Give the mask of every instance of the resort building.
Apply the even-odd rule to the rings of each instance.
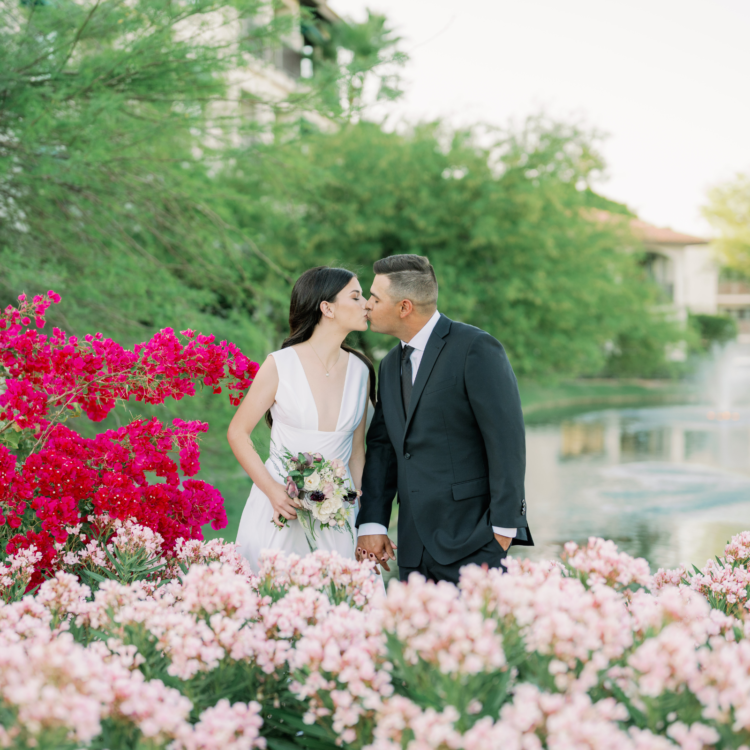
[[[736,319],[738,326],[738,343],[750,344],[750,281],[734,278],[728,273],[723,273],[719,275],[717,301],[717,310],[719,314],[728,315]]]
[[[629,223],[635,235],[641,240],[647,251],[646,264],[651,275],[663,291],[665,303],[672,306],[678,319],[686,321],[689,314],[727,315],[737,319],[740,343],[750,343],[750,283],[742,280],[733,280],[727,273],[723,274],[707,239],[677,232],[671,229],[654,226],[638,219],[634,219]]]
[[[717,314],[718,270],[708,240],[652,225],[638,219],[632,219],[629,224],[633,232],[642,242],[646,250],[646,266],[651,276],[661,288],[665,302],[672,305],[679,319],[685,321],[689,313]]]
[[[304,90],[305,79],[312,78],[316,55],[316,47],[323,45],[331,38],[327,28],[342,21],[327,5],[324,0],[284,0],[275,7],[265,6],[258,15],[238,28],[239,40],[246,66],[233,71],[230,77],[230,100],[238,102],[242,119],[245,123],[254,122],[260,126],[257,134],[241,136],[245,140],[270,137],[266,129],[278,118],[284,116],[275,105],[284,101],[291,95]],[[290,31],[279,41],[271,42],[263,39],[262,35],[254,34],[254,30],[280,16],[290,16]],[[317,112],[305,112],[305,118],[319,129],[328,130],[332,124]],[[233,145],[242,145],[241,141]]]

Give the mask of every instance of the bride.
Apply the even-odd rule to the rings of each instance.
[[[303,527],[297,519],[297,504],[287,494],[278,455],[288,449],[293,455],[300,452],[319,453],[327,460],[340,459],[348,468],[348,478],[356,489],[360,489],[365,457],[365,433],[368,401],[375,402],[375,375],[373,366],[367,357],[343,343],[349,332],[367,330],[367,313],[361,287],[354,273],[340,268],[318,267],[306,271],[296,282],[292,292],[289,317],[290,334],[280,349],[267,357],[228,428],[228,441],[236,458],[254,483],[241,518],[237,540],[240,551],[257,573],[260,551],[270,549],[306,555],[309,551]],[[324,528],[316,531],[318,549],[336,550],[343,556],[354,558],[355,542],[347,531]],[[264,465],[249,436],[264,415],[271,428],[271,455]],[[355,509],[350,505],[350,527],[355,535]],[[284,526],[279,525],[282,516],[292,522]]]

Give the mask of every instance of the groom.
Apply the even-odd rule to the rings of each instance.
[[[396,254],[376,262],[368,307],[371,330],[395,336],[401,340],[381,361],[378,380],[378,400],[367,436],[367,452],[362,484],[362,503],[358,518],[358,559],[373,559],[389,571],[387,560],[396,559],[387,533],[394,496],[398,493],[398,562],[401,581],[415,571],[429,579],[457,582],[460,568],[471,563],[499,567],[511,544],[534,545],[528,526],[524,486],[525,462],[525,433],[516,379],[501,343],[479,328],[452,321],[437,311],[438,286],[434,270],[426,257]]]

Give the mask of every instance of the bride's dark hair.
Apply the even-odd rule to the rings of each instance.
[[[290,334],[283,342],[282,349],[307,341],[322,317],[321,304],[324,300],[333,304],[339,294],[356,275],[347,269],[322,266],[307,270],[298,278],[292,290],[289,317]],[[341,348],[363,361],[369,372],[369,398],[374,405],[376,398],[376,381],[374,365],[366,355],[342,342]],[[271,427],[272,419],[270,409],[266,414],[266,421]]]

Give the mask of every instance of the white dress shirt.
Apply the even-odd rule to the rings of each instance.
[[[402,347],[409,346],[413,348],[410,358],[412,366],[412,382],[415,382],[418,370],[427,344],[432,333],[442,314],[436,311],[431,318],[409,342],[401,342]],[[370,535],[387,534],[387,529],[384,525],[377,523],[363,523],[358,530],[358,536]],[[492,526],[493,532],[504,537],[515,538],[517,534],[517,529]]]

